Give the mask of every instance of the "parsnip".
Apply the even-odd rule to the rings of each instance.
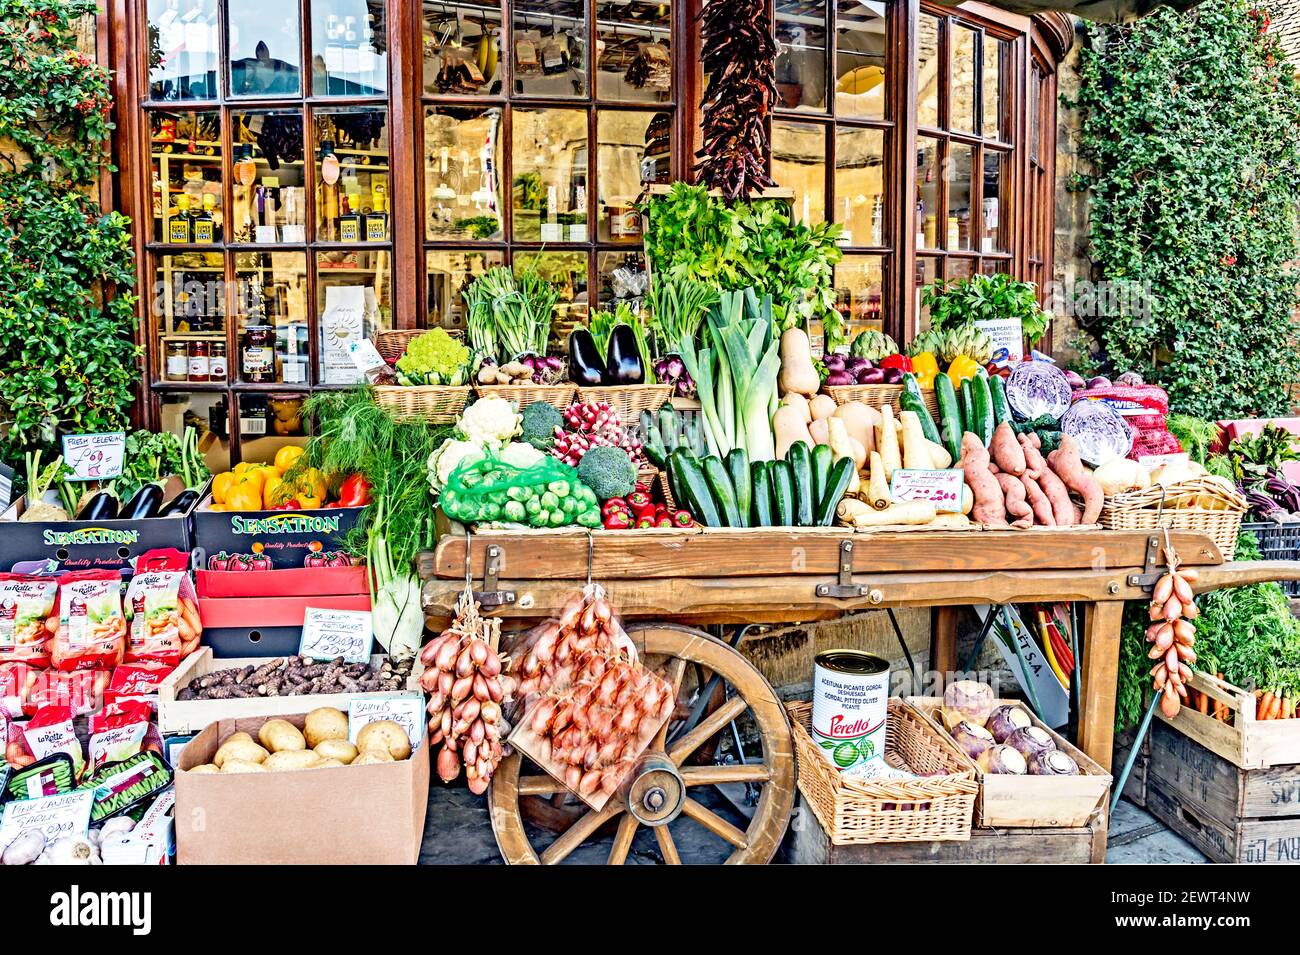
[[[911,469],[931,469],[935,467],[917,414],[912,411],[902,411],[899,416],[902,435],[902,459],[905,467]]]
[[[936,511],[932,502],[924,501],[911,501],[891,505],[887,509],[861,512],[853,519],[856,527],[884,526],[896,524],[929,524],[936,519]]]
[[[887,481],[891,479],[894,471],[902,466],[902,460],[896,423],[891,406],[887,404],[881,408],[882,417],[877,442],[884,465],[884,476]]]
[[[870,455],[870,468],[867,492],[867,501],[874,509],[881,510],[888,508],[890,504],[889,486],[885,476],[885,469],[881,453],[874,450]]]

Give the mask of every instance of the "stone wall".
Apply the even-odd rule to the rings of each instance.
[[[1087,164],[1078,154],[1080,123],[1078,112],[1066,104],[1076,96],[1079,86],[1078,69],[1082,48],[1086,41],[1082,33],[1078,31],[1075,44],[1058,69],[1058,121],[1056,143],[1055,231],[1053,280],[1058,290],[1058,302],[1069,301],[1069,291],[1077,282],[1091,279],[1091,263],[1086,253],[1088,233],[1088,202],[1086,193],[1070,191],[1067,187],[1076,174],[1088,171]],[[1053,351],[1058,358],[1068,361],[1076,356],[1070,343],[1081,333],[1077,321],[1059,303],[1056,308],[1052,334]]]

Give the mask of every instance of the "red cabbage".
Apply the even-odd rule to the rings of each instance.
[[[1087,465],[1097,467],[1116,458],[1125,457],[1133,446],[1134,434],[1119,412],[1104,401],[1083,399],[1074,403],[1061,418],[1061,431],[1074,437],[1079,449],[1080,456]]]
[[[1051,362],[1029,361],[1014,366],[1005,388],[1009,406],[1019,419],[1029,421],[1047,415],[1059,419],[1070,406],[1071,388],[1064,372]]]

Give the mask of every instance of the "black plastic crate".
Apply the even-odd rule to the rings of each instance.
[[[1271,560],[1300,560],[1300,522],[1278,523],[1269,521],[1263,522],[1242,523],[1240,530],[1252,532],[1257,539],[1262,559]],[[1300,581],[1279,581],[1284,593],[1290,596],[1300,596]]]

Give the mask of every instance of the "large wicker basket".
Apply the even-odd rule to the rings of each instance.
[[[431,329],[402,329],[378,331],[372,337],[372,342],[381,356],[390,365],[394,364],[404,353],[411,340],[424,334]],[[450,336],[459,340],[463,339],[463,332],[458,329],[445,329]]]
[[[468,401],[472,389],[468,386],[443,386],[439,385],[417,386],[402,386],[378,385],[373,388],[375,402],[386,410],[393,418],[401,420],[422,419],[433,424],[454,423]]]
[[[671,398],[673,386],[668,384],[644,384],[640,385],[605,386],[577,388],[578,402],[605,402],[618,414],[625,427],[635,425],[641,412],[645,410],[655,411]]]
[[[877,384],[879,385],[848,385],[826,386],[825,391],[840,405],[855,401],[877,408],[889,404],[896,416],[899,410],[899,402],[903,389],[902,385]],[[921,389],[922,398],[934,421],[939,422],[939,408],[935,389]]]
[[[1197,478],[1165,486],[1158,485],[1105,498],[1100,518],[1101,527],[1110,530],[1148,530],[1160,528],[1201,533],[1211,538],[1227,560],[1233,560],[1239,530],[1248,505],[1243,495],[1222,481],[1211,478]]]
[[[920,776],[913,780],[863,780],[846,777],[827,759],[810,735],[812,704],[804,702],[786,703],[792,722],[797,759],[799,789],[834,845],[921,841],[964,841],[969,840],[978,788],[975,775],[937,735],[933,728],[899,699],[889,699],[885,759],[893,765],[903,765]]]
[[[566,409],[573,403],[577,390],[576,386],[570,383],[553,385],[523,384],[501,385],[492,385],[474,384],[474,391],[481,397],[493,395],[507,399],[520,409],[529,404],[543,402],[551,405],[562,411]]]

